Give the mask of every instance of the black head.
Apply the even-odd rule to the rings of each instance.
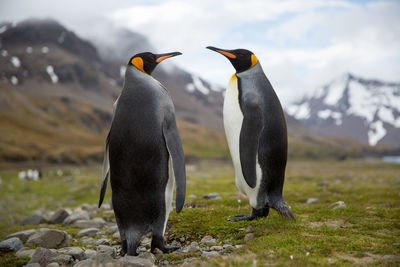
[[[223,55],[228,58],[236,70],[238,72],[242,72],[249,69],[255,65],[257,64],[258,60],[254,54],[251,51],[244,49],[227,50],[214,47],[210,46],[206,47],[211,50],[215,51]]]
[[[143,72],[144,72],[150,75],[158,64],[162,61],[168,58],[179,55],[183,54],[179,52],[166,53],[162,54],[154,54],[150,52],[144,52],[134,55],[129,61],[127,66],[132,65]]]

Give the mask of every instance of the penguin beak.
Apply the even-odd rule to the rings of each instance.
[[[178,52],[170,52],[172,53],[156,54],[156,62],[159,63],[166,59],[168,59],[168,58],[180,55],[182,55],[182,53]]]
[[[205,48],[212,50],[221,54],[230,59],[235,59],[236,57],[236,55],[232,53],[232,51],[231,50],[227,50],[218,48],[212,46],[208,46]]]

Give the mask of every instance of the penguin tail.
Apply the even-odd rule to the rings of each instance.
[[[281,199],[272,206],[281,216],[295,221],[296,220],[293,214],[290,210],[286,203],[283,199]]]

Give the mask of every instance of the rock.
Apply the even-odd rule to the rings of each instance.
[[[6,252],[10,252],[19,250],[19,249],[23,248],[23,245],[21,240],[17,237],[13,237],[0,242],[0,251]]]
[[[339,209],[346,208],[346,204],[342,201],[338,201],[330,205],[333,206],[332,209],[333,210]]]
[[[37,230],[33,229],[29,229],[31,230],[27,230],[14,233],[7,236],[6,239],[8,239],[14,237],[18,237],[21,241],[26,242],[30,236],[34,234]]]
[[[49,219],[49,223],[54,224],[62,223],[69,215],[69,214],[65,209],[61,208],[60,207]]]
[[[103,228],[106,224],[106,222],[101,218],[95,218],[91,220],[78,220],[73,223],[73,226],[79,228]]]
[[[95,244],[96,245],[110,245],[110,240],[105,238],[100,238],[102,239],[97,240]]]
[[[318,202],[320,200],[317,198],[308,198],[306,202],[306,204],[310,204]]]
[[[42,266],[38,263],[29,263],[24,266],[26,267],[40,267]]]
[[[213,246],[209,249],[212,251],[219,251],[223,249],[222,246]]]
[[[94,244],[96,241],[94,238],[90,237],[85,237],[81,239],[81,243],[84,244],[86,244],[87,247],[90,245]]]
[[[77,237],[89,236],[94,235],[100,230],[97,228],[87,228],[85,229],[84,229],[79,232],[78,231]]]
[[[394,243],[391,245],[396,246],[400,246],[400,243]]]
[[[81,207],[82,210],[86,210],[87,211],[97,209],[97,206],[96,205],[92,205],[85,203],[86,204],[82,204]]]
[[[19,258],[29,258],[27,257],[31,258],[35,251],[35,249],[21,249],[16,252],[16,257]]]
[[[190,194],[188,197],[188,198],[193,199],[197,198],[197,196],[193,194]]]
[[[66,232],[58,230],[43,228],[41,228],[32,235],[29,238],[26,243],[29,247],[35,245],[39,247],[48,248],[65,247],[69,246],[70,241],[70,237]]]
[[[41,267],[42,266],[46,266],[49,263],[54,262],[51,260],[55,258],[59,255],[57,253],[45,248],[40,247],[38,248],[37,248],[33,254],[29,263],[39,263]]]
[[[198,245],[198,242],[194,242],[196,241],[190,243],[192,244],[189,244],[193,247],[198,247],[199,243]]]
[[[84,260],[79,262],[74,265],[74,267],[91,267],[110,266],[119,266],[119,264],[114,264],[113,259],[110,255],[103,253],[97,253],[93,258]]]
[[[330,183],[326,181],[322,181],[318,183],[315,185],[322,187],[330,185],[328,184]]]
[[[120,233],[119,232],[115,232],[112,237],[115,239],[120,239]]]
[[[106,233],[111,234],[113,234],[117,232],[118,230],[118,226],[116,225],[112,226],[111,227],[107,229]]]
[[[58,250],[57,252],[60,254],[70,255],[71,256],[75,259],[80,260],[84,260],[85,258],[85,253],[82,248],[76,247],[67,247],[59,249]]]
[[[203,256],[207,258],[210,258],[216,256],[220,255],[219,254],[219,253],[215,251],[211,251],[207,252],[208,251],[203,251],[202,253],[202,257]]]
[[[384,255],[383,258],[383,260],[400,260],[400,257],[395,255]]]
[[[113,258],[117,257],[116,256],[116,249],[112,247],[104,245],[99,245],[97,248],[97,252],[100,253],[106,254],[111,256]]]
[[[73,267],[94,267],[94,263],[93,263],[92,259],[85,259],[85,260],[77,262],[74,266],[73,264]]]
[[[187,248],[187,252],[196,252],[200,250],[201,249],[197,246],[190,246],[188,247]]]
[[[224,246],[223,244],[223,249],[228,250],[232,250],[235,248],[230,244],[225,244]]]
[[[138,257],[141,258],[149,260],[152,264],[154,264],[156,260],[156,257],[154,256],[155,255],[149,252],[143,252],[141,253],[140,253]]]
[[[64,219],[63,223],[64,225],[68,225],[73,223],[79,220],[90,220],[90,218],[88,212],[84,211],[79,211],[81,212],[77,212],[73,213]]]
[[[150,267],[155,266],[150,260],[138,257],[132,256],[127,256],[120,258],[119,262],[120,261],[123,265],[123,266],[127,266],[144,267]]]
[[[254,237],[254,233],[249,233],[245,235],[244,240],[246,243],[249,241],[253,240],[255,236]]]
[[[242,245],[235,245],[235,248],[238,249],[244,246]]]
[[[59,267],[60,266],[57,262],[53,262],[49,264],[45,267]]]
[[[42,215],[38,214],[34,214],[25,219],[20,223],[23,225],[38,225],[46,220],[44,218]]]
[[[103,203],[101,207],[101,208],[105,210],[109,210],[113,208],[112,207],[110,203]]]
[[[222,199],[220,195],[217,193],[210,193],[208,194],[203,196],[202,198],[204,199],[208,199],[217,200]]]
[[[88,249],[84,251],[84,259],[89,259],[94,257],[95,255],[96,257],[97,252],[94,250]]]
[[[200,242],[203,244],[209,245],[213,245],[217,244],[217,240],[215,239],[211,236],[207,235],[208,236],[204,236],[201,240]]]

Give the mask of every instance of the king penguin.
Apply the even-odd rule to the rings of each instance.
[[[287,131],[285,117],[279,100],[272,86],[266,76],[256,56],[250,51],[243,49],[227,50],[208,46],[207,48],[223,55],[229,59],[236,71],[230,80],[226,92],[223,107],[223,118],[225,131],[231,156],[235,170],[235,183],[239,190],[248,197],[252,210],[252,214],[241,214],[229,219],[230,221],[251,220],[262,217],[268,217],[270,207],[274,209],[281,215],[294,220],[294,216],[284,200],[282,195],[287,157]]]
[[[151,252],[157,248],[166,253],[180,248],[175,246],[167,246],[164,242],[164,234],[169,214],[172,209],[172,204],[174,184],[176,184],[176,213],[180,212],[184,205],[186,185],[186,174],[183,149],[176,124],[174,106],[171,98],[166,88],[150,75],[157,65],[165,59],[182,54],[177,52],[162,54],[155,54],[147,52],[134,55],[128,62],[123,89],[117,101],[110,129],[106,139],[103,168],[103,179],[100,196],[99,208],[104,200],[109,172],[112,192],[112,203],[118,228],[120,233],[122,248],[121,254],[137,255],[136,251],[138,243],[143,235],[151,231],[152,235]]]

